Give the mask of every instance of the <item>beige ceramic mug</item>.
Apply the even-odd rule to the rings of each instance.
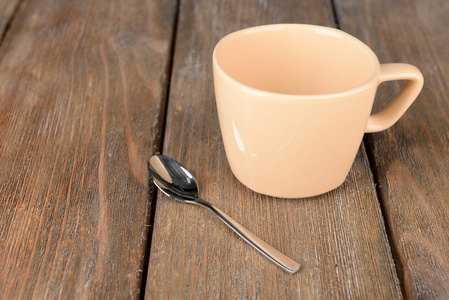
[[[376,56],[368,46],[350,35],[336,29],[318,26],[294,24],[277,24],[250,28],[229,34],[218,43],[213,54],[213,68],[216,100],[220,125],[227,158],[234,175],[245,185],[256,192],[272,196],[287,198],[298,198],[322,194],[343,184],[353,162],[365,132],[376,132],[389,128],[400,118],[422,90],[423,80],[422,74],[416,67],[406,64],[380,64]],[[408,80],[397,96],[379,113],[370,116],[377,87],[380,83],[392,80]]]

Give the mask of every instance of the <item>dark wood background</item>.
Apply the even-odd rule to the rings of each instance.
[[[444,0],[391,1],[347,0],[255,1],[183,0],[113,1],[0,0],[0,299],[61,298],[289,298],[449,298],[449,87],[449,2]],[[406,62],[417,66],[424,74],[425,84],[421,95],[399,122],[387,131],[366,135],[346,182],[339,188],[321,196],[297,200],[273,198],[253,193],[234,178],[227,164],[217,118],[211,68],[213,47],[224,35],[241,28],[270,23],[304,23],[337,27],[359,38],[372,48],[382,62]],[[257,235],[302,264],[301,270],[292,276],[270,263],[207,211],[173,201],[157,192],[149,181],[145,162],[156,151],[180,160],[198,179],[201,195]],[[378,90],[374,111],[380,110],[400,89],[401,83],[384,83]]]

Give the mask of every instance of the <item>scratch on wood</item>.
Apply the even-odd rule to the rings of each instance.
[[[128,158],[132,174],[137,181],[141,184],[145,186],[147,185],[148,177],[144,161],[139,154],[138,146],[134,138],[130,120],[129,116],[128,103],[128,85],[127,85],[125,69],[123,65],[123,61],[118,50],[117,51],[115,46],[113,48],[118,58],[123,89],[123,107],[126,125],[125,129],[125,133],[126,143],[128,150]]]
[[[131,126],[128,120],[127,121],[125,133],[126,138],[126,142],[128,149],[128,153],[129,161],[132,173],[135,179],[141,184],[146,186],[148,179],[148,175],[146,171],[144,162],[140,156],[138,151],[138,147],[135,142],[133,136]]]
[[[109,71],[108,64],[104,52],[104,45],[101,45],[100,52],[105,68],[105,91],[103,105],[103,109],[101,133],[101,148],[100,152],[98,173],[99,189],[99,209],[98,232],[97,230],[98,238],[98,250],[97,273],[98,278],[103,278],[105,255],[106,257],[109,248],[108,227],[107,202],[106,179],[105,161],[106,143],[107,116],[108,110],[109,86]]]

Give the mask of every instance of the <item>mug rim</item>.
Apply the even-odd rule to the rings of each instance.
[[[374,52],[363,42],[351,35],[341,30],[334,28],[325,26],[306,24],[287,23],[285,24],[273,24],[250,27],[233,32],[226,35],[218,42],[213,51],[213,64],[218,72],[238,86],[248,92],[262,95],[282,97],[290,98],[319,99],[338,97],[356,93],[364,89],[371,84],[372,81],[379,78],[380,70],[380,64],[378,59]],[[268,29],[282,29],[286,27],[299,27],[317,29],[321,31],[329,31],[335,34],[335,33],[354,42],[356,46],[367,53],[371,59],[374,68],[372,73],[368,79],[362,83],[351,88],[339,92],[320,94],[293,94],[272,92],[252,87],[239,81],[230,75],[223,69],[218,60],[218,53],[223,44],[237,36],[257,31],[265,31]]]

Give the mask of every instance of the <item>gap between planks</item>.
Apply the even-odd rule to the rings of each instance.
[[[173,21],[170,51],[169,58],[166,71],[167,75],[167,86],[166,86],[163,105],[161,109],[162,113],[162,119],[159,130],[160,134],[159,139],[155,143],[153,149],[153,154],[162,153],[164,144],[165,130],[167,119],[168,102],[169,102],[171,82],[176,41],[178,29],[178,24],[180,5],[181,0],[177,0],[176,5],[175,17]],[[139,299],[144,300],[145,298],[145,294],[148,272],[150,257],[155,214],[157,201],[159,190],[154,184],[150,175],[148,178],[148,200],[150,203],[150,212],[147,220],[148,228],[146,239],[147,241],[145,248],[143,250],[144,254],[143,269],[143,273],[141,279],[141,285]]]

